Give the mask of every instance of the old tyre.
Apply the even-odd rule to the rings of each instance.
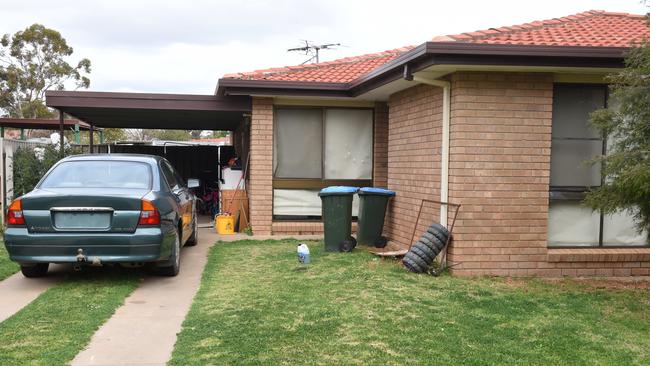
[[[415,253],[411,251],[409,251],[405,256],[406,259],[407,257],[415,263],[421,268],[422,268],[424,272],[428,267],[429,266],[425,261],[425,260]]]
[[[433,260],[434,256],[432,254],[430,249],[426,246],[425,245],[416,243],[411,249],[411,251],[418,255],[420,258],[424,260],[427,265],[430,265]]]
[[[178,231],[175,231],[175,238],[170,257],[165,264],[154,269],[155,273],[162,276],[168,276],[172,277],[178,275],[180,268],[180,240],[179,236]]]
[[[417,242],[425,246],[430,250],[433,255],[434,259],[440,252],[438,245],[431,241],[422,240],[422,239]]]
[[[429,228],[427,231],[437,236],[441,241],[446,242],[450,235],[450,233],[447,228],[438,223],[433,223]],[[435,234],[439,234],[443,236],[441,237]]]
[[[402,260],[403,265],[411,272],[418,273],[422,273],[426,270],[422,268],[408,257],[405,256]]]
[[[20,264],[22,274],[28,278],[35,278],[42,277],[46,275],[49,267],[49,263],[39,263],[35,264]]]
[[[446,242],[442,241],[436,237],[434,237],[431,241],[430,243],[434,245],[437,249],[438,252],[442,251],[445,245],[445,243]]]
[[[432,233],[426,232],[422,235],[421,239],[424,238],[425,238],[429,241],[433,240],[434,236],[435,237]]]

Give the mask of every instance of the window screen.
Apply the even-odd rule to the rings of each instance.
[[[601,186],[600,166],[591,166],[586,162],[603,153],[603,140],[596,130],[589,125],[590,113],[606,106],[607,90],[605,86],[556,84],[554,88],[552,126],[551,170],[550,183],[554,199],[549,206],[548,231],[548,246],[623,246],[646,245],[648,238],[647,233],[639,233],[635,230],[632,219],[627,213],[619,213],[612,215],[604,215],[582,205],[580,200],[566,200],[567,197],[579,198],[590,187]],[[574,193],[566,196],[566,192]]]
[[[597,85],[586,85],[556,84],[554,87],[552,125],[551,178],[551,187],[584,187],[600,185],[600,168],[596,165],[590,165],[585,162],[603,153],[603,147],[602,137],[589,124],[590,113],[605,106],[607,89],[603,86]]]
[[[276,114],[276,119],[274,131],[274,176],[278,178],[321,178],[322,174],[322,109],[277,109]]]
[[[312,217],[321,215],[320,200],[316,193],[322,188],[331,185],[372,185],[373,149],[373,109],[355,108],[302,108],[280,107],[275,110],[273,164],[273,178],[274,190],[273,209],[274,215],[280,218]]]
[[[372,160],[373,114],[371,110],[339,109],[327,109],[325,116],[325,179],[371,179],[372,173]]]

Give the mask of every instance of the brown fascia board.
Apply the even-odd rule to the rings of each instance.
[[[312,95],[338,97],[348,97],[349,83],[336,83],[318,82],[296,81],[264,80],[252,80],[228,78],[220,78],[217,83],[216,95],[222,96],[227,95],[251,95],[255,94],[274,95]]]
[[[128,93],[79,91],[46,91],[46,106],[64,110],[67,108],[84,107],[126,109],[185,110],[251,112],[252,105],[250,97],[244,96],[191,95],[187,94]]]
[[[291,95],[312,96],[355,97],[404,76],[404,68],[406,64],[411,72],[416,72],[432,65],[495,65],[518,66],[552,66],[614,68],[624,67],[624,57],[629,48],[607,47],[506,45],[453,42],[426,42],[402,54],[396,58],[355,80],[348,83],[331,83],[296,81],[248,80],[242,79],[223,78],[219,80],[216,91],[217,95]]]
[[[58,130],[60,127],[60,123],[59,119],[43,119],[35,118],[37,119],[20,118],[2,117],[0,120],[0,127],[15,128],[33,129],[54,130]],[[89,129],[90,125],[80,120],[72,119],[64,119],[64,126],[67,127],[78,125],[80,129],[85,130]]]

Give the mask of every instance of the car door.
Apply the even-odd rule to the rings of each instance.
[[[192,197],[183,180],[167,160],[161,160],[161,169],[166,180],[175,199],[179,206],[179,211],[178,213],[181,221],[182,231],[181,243],[183,243],[192,235],[192,218],[193,202]]]

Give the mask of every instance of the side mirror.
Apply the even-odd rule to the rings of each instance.
[[[195,178],[189,178],[187,182],[187,187],[190,188],[198,188],[200,185],[200,180]]]

